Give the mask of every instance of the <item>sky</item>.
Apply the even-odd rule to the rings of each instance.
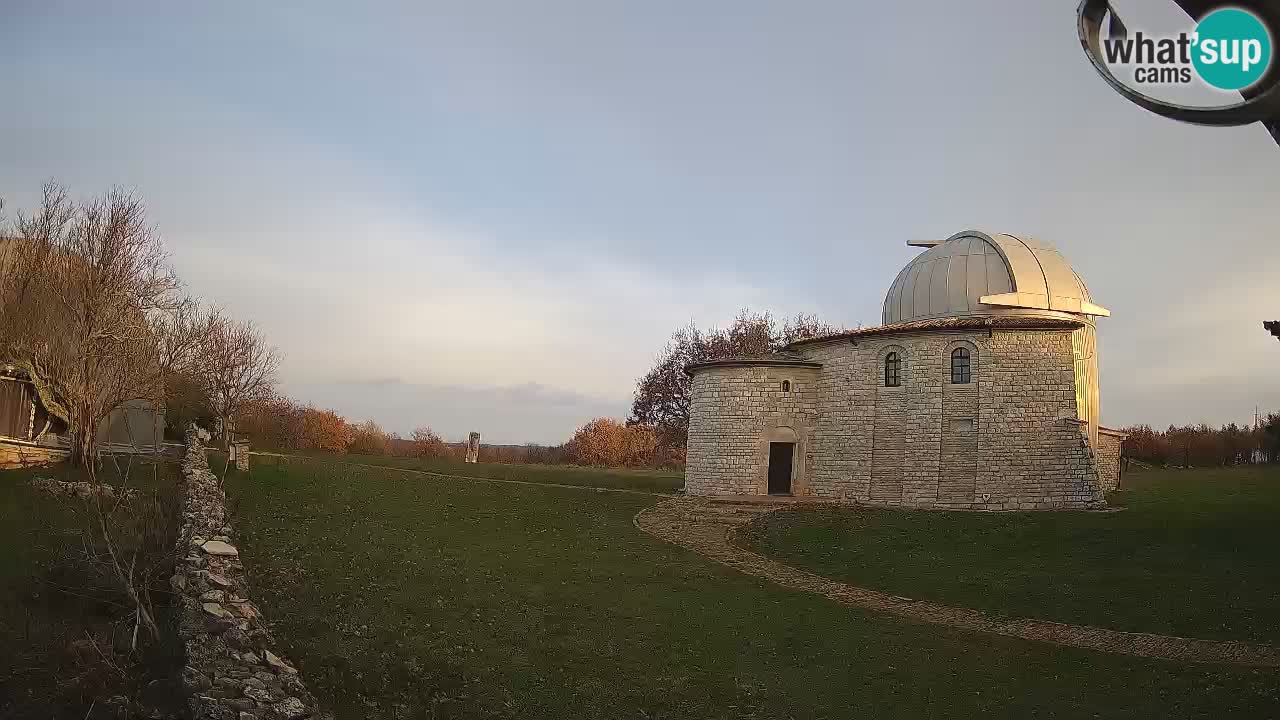
[[[1102,421],[1108,425],[1251,421],[1255,408],[1280,410],[1280,345],[1259,324],[1280,316],[1280,150],[1261,127],[1200,128],[1160,118],[1126,102],[1095,75],[1075,38],[1075,0],[890,3],[675,2],[241,3],[68,3],[9,0],[0,11],[0,191],[8,213],[34,204],[41,182],[55,178],[83,197],[119,184],[139,192],[189,291],[259,324],[283,353],[280,384],[293,397],[404,433],[425,424],[456,440],[477,429],[492,443],[561,442],[591,416],[625,417],[635,385],[676,327],[724,325],[744,306],[785,316],[804,311],[846,326],[878,324],[887,286],[917,251],[904,243],[975,228],[1036,236],[1056,244],[1113,316],[1099,322]],[[1181,18],[1168,0],[1118,1],[1129,28],[1173,28]]]

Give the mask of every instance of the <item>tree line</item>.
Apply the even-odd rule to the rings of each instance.
[[[0,218],[0,361],[22,367],[44,406],[71,440],[72,458],[94,477],[99,447],[99,430],[112,412],[129,403],[144,401],[153,408],[174,408],[176,421],[198,412],[213,417],[225,428],[245,404],[272,391],[280,356],[251,321],[236,319],[220,308],[190,295],[168,262],[168,254],[158,234],[148,223],[141,198],[116,188],[100,196],[74,201],[64,187],[51,181],[44,186],[37,208],[18,212],[11,227]]]
[[[1216,428],[1205,424],[1182,426],[1171,425],[1164,431],[1155,430],[1148,425],[1141,425],[1125,428],[1128,436],[1124,442],[1124,453],[1127,458],[1158,466],[1195,467],[1218,467],[1235,465],[1280,462],[1280,413],[1271,413],[1251,426],[1242,426],[1232,423]]]
[[[334,411],[297,402],[277,393],[245,403],[237,418],[235,431],[247,433],[256,447],[284,451],[320,451],[358,455],[384,455],[460,461],[466,456],[466,442],[448,442],[428,426],[420,426],[407,437],[393,431],[386,431],[375,421],[352,422]],[[628,424],[612,418],[593,418],[578,428],[570,439],[559,445],[526,444],[521,446],[480,445],[479,461],[516,464],[581,465],[621,467],[675,467],[683,464],[683,453],[673,454],[659,442],[655,431],[648,427]]]

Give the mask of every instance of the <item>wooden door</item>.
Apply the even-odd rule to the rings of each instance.
[[[792,469],[795,444],[786,442],[770,442],[768,477],[768,494],[790,494],[792,490]]]
[[[10,379],[0,379],[0,436],[25,440],[30,439],[33,404],[33,390],[28,383]]]

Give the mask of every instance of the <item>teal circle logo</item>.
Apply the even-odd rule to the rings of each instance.
[[[1200,78],[1213,87],[1224,90],[1242,90],[1256,83],[1266,72],[1272,57],[1272,41],[1269,31],[1259,18],[1250,12],[1235,8],[1225,8],[1210,13],[1197,25],[1192,62]]]

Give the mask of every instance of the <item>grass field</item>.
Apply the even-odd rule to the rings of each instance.
[[[228,480],[254,591],[290,656],[299,663],[310,685],[340,718],[477,717],[592,718],[1046,717],[1263,717],[1280,705],[1275,671],[1182,665],[1092,653],[906,623],[772,586],[651,538],[633,527],[632,517],[655,498],[575,489],[474,482],[331,464],[296,461],[255,467],[251,477],[234,475]]]
[[[1179,470],[1132,473],[1125,477],[1125,490],[1112,495],[1110,505],[1125,508],[1117,513],[1047,513],[979,514],[918,512],[869,509],[775,513],[754,524],[748,536],[752,549],[819,574],[902,595],[1014,615],[1192,637],[1280,642],[1280,538],[1275,521],[1280,515],[1280,467],[1221,470]]]
[[[85,533],[91,526],[84,501],[71,498],[57,498],[35,492],[28,481],[35,476],[81,481],[84,474],[63,466],[50,469],[0,471],[0,718],[13,719],[62,717],[87,718],[116,717],[101,701],[110,696],[120,695],[162,706],[176,701],[166,681],[146,687],[153,679],[174,677],[181,663],[175,642],[146,645],[142,653],[128,655],[131,612],[100,568],[86,568],[82,556]],[[176,511],[176,467],[171,464],[138,464],[130,474],[132,487],[154,491],[171,513]],[[169,556],[176,534],[171,531],[165,539],[142,549]],[[154,595],[160,622],[167,621],[167,594]],[[122,548],[133,547],[123,529],[116,537]],[[102,472],[103,480],[118,483],[117,474],[111,468]],[[167,588],[167,574],[156,583]],[[144,554],[138,567],[146,566],[148,557]],[[85,644],[90,638],[98,648]]]
[[[637,490],[663,493],[675,491],[684,486],[683,473],[679,471],[636,469],[620,469],[522,464],[483,463],[469,464],[457,460],[413,458],[381,455],[358,455],[321,453],[312,451],[306,455],[326,462],[373,465],[454,475],[555,484],[562,484]]]

